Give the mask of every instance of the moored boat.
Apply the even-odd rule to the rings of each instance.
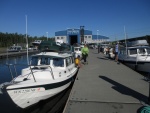
[[[77,72],[78,68],[75,65],[74,61],[74,57],[71,53],[63,51],[58,51],[48,50],[44,50],[40,53],[32,56],[31,61],[29,67],[22,69],[21,75],[20,75],[16,77],[11,81],[6,83],[1,84],[1,89],[0,93],[2,94],[7,93],[16,105],[22,108],[25,108],[34,104],[40,101],[51,97],[59,93],[67,88],[71,83],[73,78]]]
[[[129,43],[127,47],[125,47],[121,48],[118,56],[118,59],[124,63],[131,68],[138,71],[145,72],[150,72],[150,48],[146,40],[137,40],[139,41],[134,41]]]

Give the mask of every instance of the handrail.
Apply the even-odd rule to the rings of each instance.
[[[14,78],[10,67],[10,66],[14,64],[6,64],[8,67],[13,81]]]
[[[14,77],[13,75],[11,66],[13,66],[15,72],[16,78],[18,75],[17,74],[16,65],[21,65],[25,66],[23,65],[29,66],[25,64],[11,64],[5,63],[7,64],[2,64],[8,66],[10,73],[10,74],[12,78],[13,81]]]
[[[51,69],[50,73],[51,73],[53,79],[55,79],[54,76],[51,66],[47,65],[38,65],[33,67],[41,68],[45,68],[49,67]],[[36,83],[36,81],[32,70],[34,69],[32,68],[31,67],[33,65],[30,65],[30,68],[34,79]]]
[[[29,67],[31,71],[31,73],[33,77],[35,82],[36,82],[36,81],[33,70],[35,68],[32,68],[33,65],[19,64],[3,64],[7,66],[8,66],[10,73],[10,74],[12,78],[13,81],[14,78],[11,67],[9,66],[13,66],[14,68],[14,70],[17,78],[18,75],[17,74],[16,65],[24,65],[29,66]],[[49,68],[50,70],[51,75],[53,79],[55,79],[54,76],[51,66],[47,65],[38,65],[33,67],[42,68]]]

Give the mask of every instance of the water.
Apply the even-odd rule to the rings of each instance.
[[[26,66],[27,68],[27,61],[26,56],[21,56],[17,57],[14,57],[6,59],[0,59],[0,84],[4,82],[12,81],[11,80],[12,78],[9,70],[8,65],[5,64],[16,64],[15,67],[16,65],[16,70],[18,75],[22,74],[21,73],[21,69],[25,68]],[[16,75],[16,73],[15,73],[13,65],[10,66],[10,67],[12,71],[13,76],[15,77]],[[31,59],[31,56],[29,56],[29,59]]]
[[[1,95],[0,93],[0,113],[53,113],[53,112],[57,113],[61,113],[67,100],[73,84],[71,86],[64,91],[51,98],[41,101],[38,103],[28,108],[24,109],[22,109],[16,106],[11,100],[8,96],[9,95]],[[27,60],[26,56],[21,56],[17,57],[13,57],[8,59],[0,59],[0,84],[4,82],[8,82],[12,80],[12,77],[9,70],[8,66],[5,64],[17,64],[16,67],[17,75],[20,75],[22,69],[27,67]],[[12,70],[13,77],[17,76],[16,75],[15,71],[13,66],[10,66],[10,67]],[[29,59],[31,59],[31,56],[29,56]]]

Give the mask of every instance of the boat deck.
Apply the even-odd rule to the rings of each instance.
[[[106,56],[100,53],[98,54],[97,50],[91,49],[90,50],[90,51],[88,59],[88,65],[83,65],[79,70],[77,77],[75,81],[71,92],[65,107],[63,113],[138,113],[140,108],[141,107],[147,103],[148,103],[149,89],[149,84],[144,78],[142,75],[129,68],[121,63],[119,64],[113,60],[108,59]]]

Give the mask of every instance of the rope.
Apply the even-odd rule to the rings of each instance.
[[[140,113],[150,113],[150,106],[145,106],[147,107],[143,107]]]

